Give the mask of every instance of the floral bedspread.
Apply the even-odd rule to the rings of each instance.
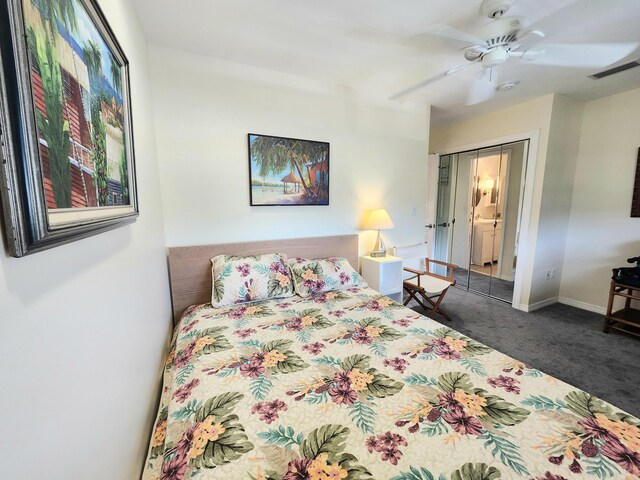
[[[205,304],[188,309],[177,328],[167,360],[161,402],[143,475],[144,479],[186,479],[323,480],[334,479],[455,480],[611,478],[622,479],[640,478],[640,421],[619,409],[400,305],[370,289],[350,289],[305,298],[296,297],[216,310]]]

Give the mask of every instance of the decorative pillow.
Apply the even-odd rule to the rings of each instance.
[[[294,258],[289,260],[289,265],[293,274],[296,293],[302,297],[305,297],[317,293],[351,288],[358,286],[367,287],[365,280],[353,269],[346,258],[338,257],[330,257],[322,259],[316,259]]]
[[[287,257],[283,254],[265,254],[257,256],[242,256],[219,255],[211,259],[212,265],[212,293],[211,304],[215,307],[221,307],[230,305],[293,296],[294,288],[289,267],[287,265]]]

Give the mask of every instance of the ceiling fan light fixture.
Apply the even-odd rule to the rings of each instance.
[[[511,81],[503,83],[496,87],[496,91],[501,92],[506,92],[511,90],[515,88],[521,82],[517,81]]]
[[[509,57],[509,54],[507,49],[500,47],[496,47],[498,48],[493,49],[487,53],[482,56],[482,64],[484,68],[492,68],[497,66],[506,62]]]

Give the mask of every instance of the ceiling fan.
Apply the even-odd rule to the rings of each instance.
[[[542,31],[528,26],[527,18],[520,16],[504,16],[517,0],[483,0],[479,11],[492,20],[484,26],[479,34],[475,35],[447,26],[440,26],[428,31],[433,35],[464,43],[463,54],[466,62],[392,95],[391,100],[396,100],[424,87],[429,84],[452,75],[472,66],[480,64],[481,70],[474,80],[469,90],[467,101],[467,106],[483,102],[493,97],[498,89],[498,67],[513,57],[530,64],[560,66],[578,68],[599,68],[607,66],[625,57],[638,48],[639,43],[601,43],[559,44],[547,43],[534,47],[527,46],[525,39],[544,39],[547,35]],[[505,91],[519,82],[511,82],[499,88]]]

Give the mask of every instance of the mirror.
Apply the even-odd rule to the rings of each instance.
[[[480,176],[474,176],[474,191],[472,197],[472,207],[478,207],[484,198],[483,206],[493,206],[496,204],[498,197],[498,189],[496,179],[490,176],[480,180]]]

